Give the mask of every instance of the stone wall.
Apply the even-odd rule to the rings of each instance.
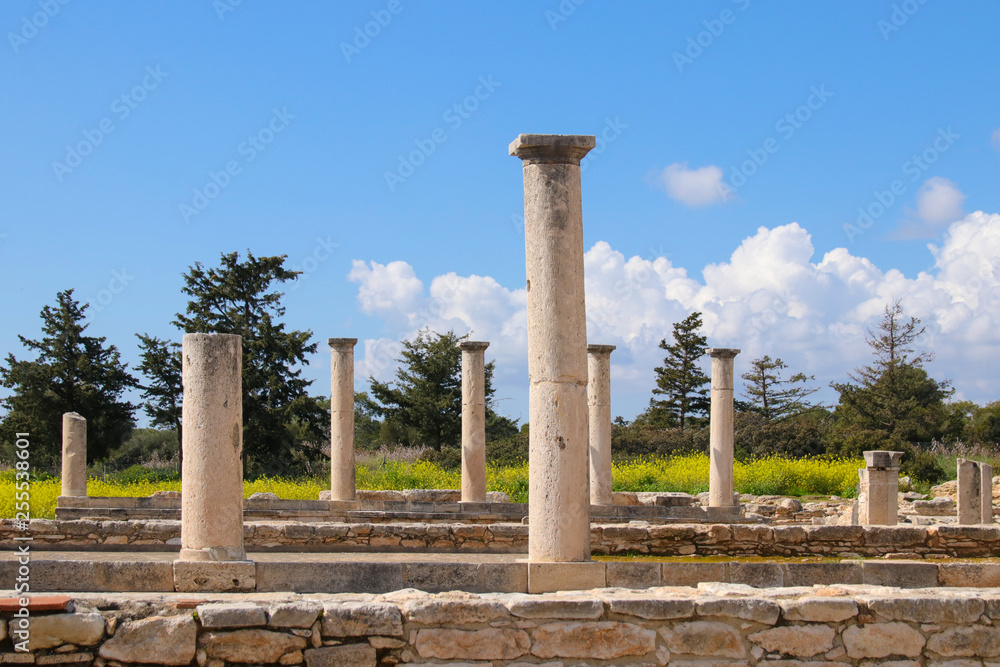
[[[406,590],[380,596],[304,596],[285,594],[268,597],[210,595],[194,598],[177,595],[76,595],[61,599],[36,597],[32,604],[29,653],[14,653],[14,643],[22,639],[9,599],[1,601],[0,663],[124,665],[141,664],[219,666],[238,664],[356,667],[453,665],[492,667],[651,665],[766,665],[770,667],[872,665],[983,665],[1000,655],[1000,596],[989,590],[930,593],[858,586],[754,590],[732,585],[710,585],[695,589],[662,588],[643,591],[604,589],[574,594],[430,594]]]
[[[797,526],[676,524],[656,525],[635,522],[628,524],[596,524],[591,527],[591,544],[594,555],[608,555],[634,553],[663,556],[789,556],[880,557],[891,555],[915,558],[934,556],[971,557],[1000,556],[1000,526]],[[244,537],[248,551],[401,551],[499,553],[525,553],[527,549],[527,527],[516,523],[470,524],[279,522],[245,522]],[[149,521],[31,520],[33,549],[80,549],[121,550],[127,545],[130,551],[167,551],[179,548],[180,523],[176,521]],[[14,549],[13,537],[22,534],[9,519],[0,521],[0,549]]]

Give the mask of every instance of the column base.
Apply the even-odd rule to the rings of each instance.
[[[253,592],[256,588],[256,567],[254,562],[249,560],[227,561],[204,561],[174,560],[173,565],[173,583],[175,592]]]
[[[216,547],[194,548],[186,548],[182,547],[179,554],[179,560],[191,562],[223,562],[244,561],[248,560],[245,551],[244,547]]]

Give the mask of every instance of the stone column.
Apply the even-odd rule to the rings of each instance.
[[[959,525],[972,525],[980,523],[983,517],[983,509],[982,505],[983,493],[980,465],[978,462],[964,459],[957,459],[957,520]]]
[[[710,440],[710,507],[731,507],[735,505],[733,476],[734,460],[734,358],[741,350],[729,348],[709,348],[705,351],[712,358],[711,377]]]
[[[993,524],[993,497],[992,493],[993,487],[992,481],[993,475],[993,470],[991,465],[984,463],[980,463],[981,493],[982,524]]]
[[[459,344],[461,351],[462,395],[462,455],[461,502],[486,502],[485,403],[485,364],[484,353],[490,343],[478,341],[464,341]]]
[[[87,423],[85,418],[75,412],[68,412],[63,414],[62,423],[62,453],[61,496],[87,496]]]
[[[876,450],[863,452],[867,468],[859,470],[858,521],[859,525],[897,525],[899,466],[902,452]]]
[[[588,353],[588,385],[589,433],[590,485],[590,501],[592,505],[613,505],[612,484],[611,418],[610,353],[617,348],[613,345],[589,345],[587,349]]]
[[[520,134],[510,145],[510,154],[522,159],[524,186],[529,390],[529,562],[582,562],[590,559],[590,535],[588,449],[586,318],[585,308],[580,161],[596,144],[594,136]]]
[[[243,539],[243,527],[241,335],[191,333],[182,338],[183,430],[181,561],[246,561]]]
[[[354,500],[356,496],[355,450],[354,435],[354,347],[357,342],[357,338],[329,338],[328,343],[331,349],[331,446],[330,454],[331,466],[331,500]]]

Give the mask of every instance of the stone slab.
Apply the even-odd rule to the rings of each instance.
[[[174,560],[173,567],[174,590],[181,592],[248,592],[256,589],[256,567],[252,561],[188,561]]]
[[[606,583],[606,563],[593,562],[528,562],[528,593],[541,593],[559,591],[586,590],[604,587]]]
[[[884,562],[872,561],[866,561],[862,564],[863,574],[863,583],[867,585],[888,586],[903,588],[922,588],[938,586],[938,564],[912,561],[888,561]]]

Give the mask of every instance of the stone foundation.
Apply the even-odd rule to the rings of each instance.
[[[144,664],[221,666],[235,664],[371,667],[402,664],[412,667],[438,665],[497,667],[651,665],[766,665],[770,667],[872,665],[981,665],[1000,655],[1000,596],[988,589],[931,592],[855,586],[755,590],[729,585],[706,585],[697,589],[660,588],[644,591],[605,589],[575,594],[522,595],[428,594],[406,589],[382,596],[222,595],[120,595],[78,594],[63,598],[34,597],[31,617],[29,653],[14,653],[14,642],[20,640],[11,599],[0,601],[4,629],[0,634],[0,663],[116,665]]]
[[[594,554],[609,555],[633,553],[660,556],[818,556],[847,558],[892,556],[914,558],[942,556],[961,557],[1000,557],[1000,526],[797,526],[677,524],[659,525],[635,522],[627,524],[596,524],[591,526],[591,548]],[[278,521],[244,523],[244,540],[248,551],[372,552],[485,553],[527,553],[527,526],[517,523],[468,524],[464,523],[343,523]],[[31,520],[32,550],[172,551],[179,548],[180,523],[176,521],[140,521],[38,520]],[[25,534],[15,528],[12,519],[0,521],[0,549],[15,550],[14,536]]]

